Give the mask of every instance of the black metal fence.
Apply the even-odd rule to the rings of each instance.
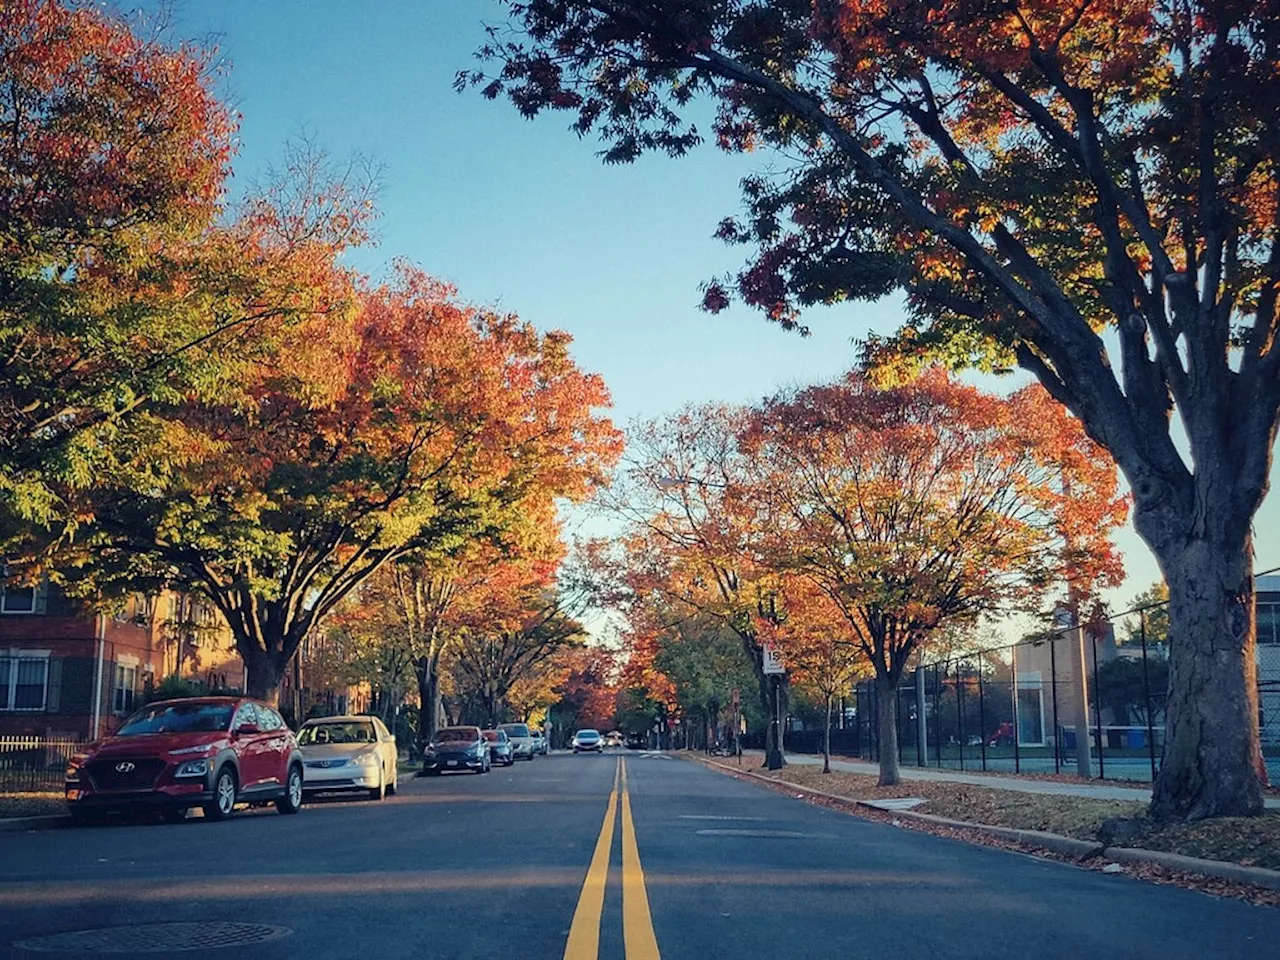
[[[38,737],[0,737],[0,796],[13,796],[28,793],[61,792],[64,785],[64,776],[69,759],[82,745],[81,741],[73,739],[54,739]]]
[[[1057,627],[1020,643],[949,656],[908,673],[896,694],[897,737],[900,762],[919,766],[1017,773],[1061,773],[1146,782],[1155,778],[1163,751],[1168,672],[1164,603],[1126,611],[1099,622]],[[1257,662],[1261,740],[1271,780],[1280,783],[1280,594],[1259,593]],[[833,752],[878,760],[877,692],[872,682],[859,683],[839,711],[832,741]],[[787,731],[786,749],[796,752],[822,752],[822,731]]]

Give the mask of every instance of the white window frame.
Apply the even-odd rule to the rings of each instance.
[[[0,650],[0,658],[10,663],[7,682],[0,690],[0,712],[29,713],[45,712],[48,701],[51,650],[27,650],[12,648],[7,650]],[[41,699],[39,706],[15,707],[19,664],[25,661],[39,661],[44,665]]]
[[[113,678],[111,704],[112,708],[112,714],[120,716],[126,716],[133,713],[137,708],[137,683],[140,670],[138,661],[134,658],[121,657],[117,659]],[[129,702],[127,706],[121,704],[121,694],[127,689],[119,681],[121,671],[128,671],[132,681],[129,687]]]

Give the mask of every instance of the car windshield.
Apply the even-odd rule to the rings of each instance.
[[[507,742],[507,735],[502,731],[487,730],[483,732],[484,738],[490,742],[499,743],[503,743]]]
[[[144,708],[128,719],[116,732],[116,736],[127,736],[162,733],[205,732],[221,732],[229,728],[235,703],[180,702],[176,703],[157,703]]]
[[[298,733],[297,742],[302,745],[371,743],[377,740],[372,723],[351,721],[353,722],[329,722],[304,725]]]
[[[578,737],[581,739],[597,739],[601,736],[596,730],[583,730],[578,733]]]
[[[474,728],[447,728],[437,732],[432,742],[440,744],[447,743],[472,742],[477,738],[477,734]]]
[[[521,737],[526,738],[530,736],[529,729],[525,724],[511,724],[505,725],[500,728],[512,737]]]

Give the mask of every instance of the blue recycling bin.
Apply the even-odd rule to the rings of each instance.
[[[1130,728],[1127,732],[1127,748],[1137,750],[1143,749],[1146,745],[1146,731],[1140,728]]]

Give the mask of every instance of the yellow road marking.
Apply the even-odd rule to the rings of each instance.
[[[622,783],[623,927],[626,960],[661,960],[652,921],[631,811],[625,761],[620,760]]]
[[[564,954],[564,960],[597,960],[599,948],[599,933],[618,805],[621,759],[619,758],[615,771],[614,783],[603,823],[573,918]]]

